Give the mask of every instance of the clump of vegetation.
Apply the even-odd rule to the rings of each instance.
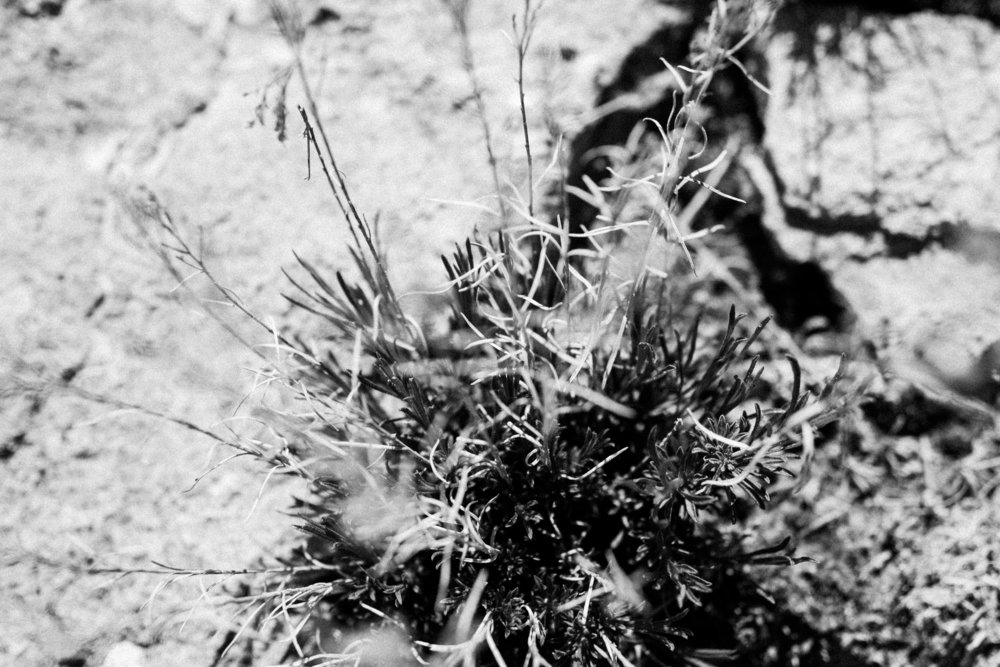
[[[295,445],[304,453],[360,446],[363,454],[338,456],[332,472],[316,477],[314,499],[302,508],[312,540],[299,556],[325,568],[299,579],[305,605],[339,628],[399,626],[422,658],[440,650],[468,658],[487,653],[499,664],[622,664],[672,660],[686,653],[684,614],[703,606],[716,581],[754,563],[791,563],[782,545],[750,551],[724,528],[740,496],[766,507],[769,486],[784,473],[822,418],[797,381],[790,399],[780,407],[748,406],[761,371],[750,349],[762,326],[746,337],[739,334],[739,319],[731,309],[725,331],[705,334],[697,319],[680,333],[660,280],[642,284],[624,317],[596,320],[586,297],[538,308],[533,296],[558,275],[538,269],[506,233],[493,239],[467,243],[445,262],[455,284],[450,340],[427,341],[380,282],[378,264],[359,259],[368,281],[354,286],[339,278],[336,288],[310,270],[316,284],[301,305],[328,319],[345,342],[355,341],[358,352],[348,363],[331,354],[309,372],[308,394],[315,420]],[[568,335],[572,325],[583,323],[582,339]]]
[[[678,88],[677,111],[661,132],[663,168],[651,177],[619,179],[618,185],[589,193],[596,198],[644,193],[651,205],[644,220],[605,220],[607,226],[581,231],[559,215],[548,221],[535,212],[535,200],[500,192],[502,229],[470,238],[443,259],[452,308],[446,327],[430,330],[408,315],[388,276],[383,254],[367,220],[355,207],[303,78],[308,102],[299,112],[310,147],[351,230],[355,277],[327,275],[303,258],[289,300],[321,321],[327,334],[316,341],[275,334],[298,362],[274,377],[295,391],[298,407],[275,416],[270,426],[282,436],[277,449],[254,443],[243,448],[309,479],[312,493],[297,508],[307,540],[295,550],[293,567],[256,598],[272,619],[284,619],[294,640],[288,657],[302,664],[355,664],[370,661],[516,665],[599,664],[700,664],[739,649],[732,601],[719,602],[719,592],[749,578],[753,566],[795,563],[786,543],[754,545],[734,522],[751,504],[766,509],[773,483],[805,469],[818,429],[833,420],[832,382],[820,388],[805,387],[794,358],[791,388],[785,396],[759,381],[769,362],[754,349],[766,323],[747,329],[734,308],[705,297],[711,283],[688,271],[698,252],[689,245],[703,235],[677,225],[693,218],[705,197],[684,197],[684,189],[713,188],[703,178],[726,160],[723,156],[693,171],[686,166],[705,147],[697,115],[715,72],[731,63],[759,26],[744,4],[719,2],[687,68],[673,68]],[[610,233],[640,235],[642,253],[627,276],[610,269],[614,248],[601,240]],[[302,26],[286,8],[275,8],[280,28],[293,47],[299,72]],[[536,12],[527,2],[516,41],[522,66]],[[207,273],[166,216],[161,217],[181,256]],[[654,249],[678,250],[673,266],[651,269],[649,259]],[[450,4],[461,33],[464,3]],[[388,659],[389,636],[403,648]]]

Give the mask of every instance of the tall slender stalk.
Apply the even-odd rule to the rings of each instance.
[[[324,342],[354,342],[315,356],[316,365],[292,370],[287,382],[300,391],[299,410],[273,425],[294,462],[316,472],[310,494],[298,507],[308,538],[290,563],[303,565],[260,596],[244,627],[263,611],[262,622],[286,621],[296,664],[361,663],[364,640],[353,641],[351,630],[372,628],[372,645],[399,636],[418,662],[452,664],[699,664],[700,645],[704,620],[737,613],[718,603],[719,591],[748,577],[750,564],[796,564],[786,541],[749,551],[741,536],[722,528],[738,495],[765,508],[769,490],[834,413],[813,405],[829,396],[804,387],[795,363],[790,400],[758,385],[760,359],[749,350],[764,324],[747,337],[734,309],[699,330],[700,316],[676,330],[694,304],[678,304],[677,314],[665,312],[666,283],[642,267],[632,284],[611,283],[598,229],[582,233],[604,261],[600,279],[569,262],[569,228],[534,218],[532,158],[524,91],[524,65],[538,6],[525,0],[522,21],[513,18],[518,56],[518,83],[529,180],[529,211],[504,196],[468,32],[468,0],[445,0],[455,22],[481,122],[502,214],[527,218],[496,235],[471,237],[444,261],[453,296],[448,342],[436,347],[414,343],[423,333],[399,327],[385,301],[396,302],[366,220],[355,208],[320,121],[300,53],[304,33],[299,16],[274,12],[293,53],[307,103],[300,108],[308,149],[317,153],[326,180],[355,236],[351,251],[363,274],[359,283],[329,279],[300,259],[312,279],[292,302],[324,320]],[[613,226],[643,225],[658,234],[674,213],[679,189],[699,174],[686,171],[698,118],[692,113],[724,58],[693,61],[688,76],[678,75],[681,107],[662,132],[668,158],[659,174],[632,183],[652,185],[662,197],[650,219]],[[561,281],[558,299],[541,303],[549,281]],[[584,342],[566,324],[576,315],[589,332]],[[313,349],[291,335],[292,348]]]
[[[541,2],[533,8],[531,0],[525,0],[520,30],[516,14],[511,19],[518,64],[517,82],[519,95],[519,102],[526,158],[527,172],[528,207],[529,216],[534,218],[534,190],[533,161],[530,142],[525,99],[524,80],[524,65],[537,20],[537,14],[542,4]]]
[[[299,107],[299,111],[305,125],[304,135],[308,146],[315,150],[332,194],[348,225],[357,247],[362,247],[358,237],[359,232],[373,261],[378,285],[394,315],[402,317],[402,311],[387,275],[381,252],[377,247],[371,228],[364,216],[359,213],[342,172],[339,167],[319,111],[310,81],[305,69],[301,52],[305,34],[300,11],[294,3],[290,4],[272,0],[270,6],[272,16],[293,55],[294,67],[300,81],[308,110]],[[323,155],[324,151],[331,165],[328,170]],[[322,151],[316,137],[316,129],[322,142]],[[311,114],[313,121],[308,120]]]
[[[491,126],[489,122],[483,89],[475,63],[468,25],[469,0],[442,0],[451,16],[455,30],[459,38],[462,66],[468,78],[472,91],[472,97],[481,126],[484,138],[484,143],[500,210],[501,221],[508,221],[508,209],[500,179],[498,161],[495,153]]]

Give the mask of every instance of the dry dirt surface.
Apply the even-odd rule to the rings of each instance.
[[[0,664],[130,667],[215,664],[234,627],[234,607],[215,605],[214,597],[238,590],[236,578],[117,574],[121,569],[241,569],[276,563],[294,542],[294,518],[285,514],[300,486],[257,465],[228,451],[184,423],[225,435],[260,395],[257,354],[275,355],[271,335],[221,305],[202,276],[172,276],[158,256],[162,239],[147,212],[154,195],[220,278],[267,324],[284,325],[296,317],[282,297],[295,252],[324,269],[348,266],[346,228],[307,154],[295,108],[304,95],[293,77],[283,94],[291,112],[282,142],[273,113],[291,57],[261,0],[0,0],[0,508]],[[842,352],[867,359],[867,401],[817,453],[812,479],[796,493],[778,491],[779,512],[752,515],[745,525],[764,539],[789,537],[815,562],[762,577],[785,621],[785,637],[750,637],[749,643],[796,646],[801,664],[1000,665],[997,552],[999,440],[990,377],[945,371],[1000,359],[996,302],[996,220],[981,204],[996,197],[984,184],[997,169],[995,89],[976,97],[976,81],[996,82],[996,65],[975,58],[995,51],[997,18],[976,2],[875,9],[791,1],[772,38],[747,56],[747,64],[765,84],[770,74],[783,88],[767,102],[741,76],[723,77],[713,95],[715,131],[739,135],[748,148],[733,169],[752,204],[731,233],[755,304],[772,308],[785,328],[776,340],[818,356],[804,365],[821,367]],[[479,123],[451,21],[440,0],[301,0],[307,31],[304,57],[334,149],[360,208],[379,226],[392,278],[423,318],[435,321],[442,276],[438,255],[473,229],[491,225],[478,206],[493,190]],[[657,58],[684,58],[690,36],[677,2],[646,0],[547,0],[530,54],[526,85],[531,140],[545,160],[554,153],[553,129],[566,135],[569,176],[582,182],[590,149],[625,141],[637,121],[669,112],[673,89]],[[521,1],[473,2],[471,37],[501,172],[517,185],[525,180],[514,49],[504,34]],[[956,70],[963,95],[992,109],[947,130],[986,167],[971,174],[939,145],[928,155],[900,134],[880,134],[862,101],[893,109],[896,87],[939,90],[941,68]],[[924,197],[899,180],[860,227],[830,203],[870,202],[868,154],[856,149],[856,125],[882,143],[892,179],[929,159],[939,190]],[[790,89],[804,61],[812,84],[819,71],[872,93],[851,108],[827,104],[820,89]],[[977,37],[953,50],[939,44],[916,66],[899,54],[913,34],[938,35],[949,29]],[[813,144],[798,141],[825,122],[823,190],[808,190]],[[875,85],[851,58],[881,54],[890,62]],[[920,93],[892,122],[923,122]],[[837,38],[844,47],[802,52],[802,44],[832,45]],[[840,21],[863,27],[861,32],[832,30]],[[969,110],[943,109],[945,121]]]
[[[293,520],[279,512],[290,504],[294,483],[265,478],[266,470],[238,458],[194,482],[231,453],[187,428],[124,406],[82,399],[80,391],[130,403],[219,431],[254,385],[254,356],[206,315],[197,300],[212,292],[195,277],[190,294],[164,269],[148,239],[149,223],[128,200],[154,192],[191,239],[197,239],[213,270],[257,312],[280,321],[288,309],[279,294],[289,288],[279,269],[294,264],[293,249],[322,266],[346,266],[345,230],[319,180],[308,181],[301,124],[292,117],[286,142],[278,142],[271,115],[250,127],[264,90],[291,61],[262,1],[75,0],[39,2],[5,0],[0,6],[0,489],[0,609],[0,663],[15,665],[210,665],[232,626],[231,612],[201,600],[203,587],[229,585],[222,577],[177,581],[158,575],[90,574],[92,568],[149,568],[153,561],[180,568],[245,568],[272,561],[287,549]],[[442,4],[432,0],[343,1],[302,3],[309,30],[307,59],[339,157],[362,209],[378,218],[395,277],[408,291],[439,285],[437,254],[478,222],[476,210],[434,200],[473,201],[492,189],[455,36]],[[541,147],[549,137],[542,110],[568,124],[590,106],[595,82],[628,50],[629,16],[646,16],[653,27],[665,11],[654,3],[600,1],[586,9],[558,1],[542,19],[527,83],[533,134]],[[484,3],[473,11],[472,35],[503,167],[519,179],[520,138],[514,53],[503,33],[519,3]],[[250,342],[266,346],[269,336],[232,317],[228,321]],[[289,106],[303,101],[294,83],[286,91]]]

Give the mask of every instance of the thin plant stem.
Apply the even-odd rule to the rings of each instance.
[[[178,237],[177,231],[169,215],[162,206],[154,193],[146,191],[146,202],[140,202],[137,198],[121,195],[125,205],[134,212],[132,218],[136,227],[159,258],[166,269],[177,282],[174,290],[182,288],[194,297],[204,312],[241,345],[263,361],[268,361],[239,331],[223,318],[202,299],[197,297],[189,282],[194,275],[203,274],[207,276],[215,288],[225,297],[229,291],[222,287],[210,272],[205,269],[203,262],[199,262],[200,267],[195,274],[184,276],[176,267],[165,247],[154,238],[147,227],[140,222],[140,216],[153,221],[177,241],[183,243]]]
[[[270,2],[272,16],[292,53],[295,70],[299,78],[307,108],[299,107],[299,112],[305,125],[304,134],[308,147],[315,150],[320,161],[330,190],[351,232],[355,245],[359,250],[363,247],[367,249],[374,263],[379,289],[385,297],[394,316],[402,319],[402,311],[387,275],[381,251],[377,248],[372,230],[364,216],[359,213],[333,151],[331,142],[321,118],[312,85],[306,72],[301,52],[305,34],[300,13],[294,3],[287,6],[277,0]],[[324,152],[329,160],[329,170],[323,157]],[[322,151],[316,137],[317,130],[322,144]],[[359,232],[364,242],[364,247],[358,236]]]
[[[531,0],[525,0],[523,12],[521,29],[518,28],[517,16],[512,16],[512,28],[516,41],[515,46],[517,54],[518,66],[517,82],[519,95],[519,102],[526,158],[528,195],[528,211],[530,217],[534,217],[534,189],[533,166],[525,99],[524,80],[524,66],[537,18],[537,14],[540,4],[533,9]]]
[[[508,217],[508,209],[501,184],[498,162],[494,149],[491,126],[489,122],[483,90],[475,63],[468,25],[468,14],[469,4],[468,0],[443,0],[451,15],[456,32],[459,38],[462,66],[468,78],[472,91],[472,96],[483,134],[485,147],[500,211],[501,220],[506,221]]]
[[[85,569],[87,574],[116,574],[127,575],[148,574],[186,577],[203,576],[234,576],[255,575],[298,574],[329,571],[331,568],[323,566],[296,566],[277,568],[249,569],[251,568],[224,569],[207,568],[203,569],[187,568],[179,568],[152,561],[158,567],[139,567],[135,568],[117,567],[94,567]]]

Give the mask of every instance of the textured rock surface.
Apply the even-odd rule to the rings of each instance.
[[[1000,339],[1000,149],[1000,33],[992,23],[976,18],[925,13],[894,15],[864,12],[856,6],[814,6],[799,2],[781,14],[764,52],[772,96],[766,101],[764,144],[773,181],[762,189],[771,200],[764,220],[782,250],[797,261],[817,262],[853,311],[860,335],[876,345],[888,371],[927,388],[989,400],[994,392],[990,377],[995,361],[988,349]]]
[[[253,380],[236,369],[257,363],[176,291],[114,195],[114,188],[145,184],[158,193],[188,231],[201,234],[213,266],[258,312],[283,316],[281,265],[291,265],[293,248],[326,267],[344,264],[344,231],[320,183],[303,181],[305,153],[294,125],[282,145],[268,128],[247,128],[262,88],[287,61],[287,51],[268,24],[266,6],[258,0],[29,0],[0,3],[0,465],[0,607],[5,611],[0,664],[103,664],[140,658],[148,665],[209,665],[232,619],[209,604],[199,605],[195,583],[169,585],[148,604],[162,578],[87,575],[91,565],[141,567],[153,559],[184,567],[242,567],[282,551],[289,489],[271,480],[251,521],[245,521],[262,481],[262,470],[228,464],[182,494],[210,462],[226,456],[183,429],[54,394],[29,396],[7,381],[73,374],[77,386],[131,400],[210,426],[230,413]],[[411,291],[435,286],[439,277],[433,255],[477,221],[475,211],[431,201],[489,196],[491,184],[454,37],[438,0],[303,2],[307,10],[335,9],[310,30],[310,72],[321,88],[321,104],[358,202],[371,217],[378,210],[395,275]],[[816,230],[827,218],[785,217],[779,204],[784,246],[821,259],[873,333],[940,342],[932,347],[913,343],[897,364],[953,376],[990,337],[1000,254],[985,236],[954,234],[942,246],[904,259],[885,255],[922,248],[925,233],[942,226],[919,205],[918,225],[884,235],[870,223],[832,236]],[[571,116],[591,112],[596,81],[608,82],[631,45],[662,24],[664,4],[650,0],[596,0],[586,3],[549,1],[536,40],[527,93],[538,148],[546,141],[543,110],[568,128]],[[473,36],[502,163],[517,183],[521,141],[511,48],[503,34],[517,3],[473,3]],[[963,64],[944,80],[952,96],[988,95],[968,69],[969,40],[956,38]],[[863,552],[885,534],[880,525],[863,535],[833,534],[840,548]],[[925,196],[950,214],[974,210],[940,189]],[[842,621],[848,605],[838,597],[814,616]],[[952,126],[952,138],[973,157],[985,151]],[[844,209],[864,210],[866,179],[847,173],[862,188]],[[838,555],[830,580],[858,571]],[[969,523],[959,513],[948,522],[995,531],[997,521]],[[945,183],[959,174],[933,165],[928,173]],[[986,25],[955,18],[974,35],[990,34]],[[970,197],[995,196],[991,186],[960,190]],[[803,553],[830,559],[830,548],[814,544]],[[841,89],[865,83],[840,72]],[[799,592],[800,601],[816,597],[811,580]],[[991,230],[989,220],[968,216],[968,224]],[[966,121],[979,129],[994,111]],[[771,111],[771,130],[786,124]],[[253,341],[262,341],[251,328],[240,331]],[[920,570],[936,572],[931,556]],[[889,22],[931,19],[895,16]],[[836,189],[836,171],[823,183]],[[292,85],[288,102],[300,101]]]
[[[158,590],[162,576],[87,575],[88,567],[148,567],[151,559],[182,567],[250,567],[283,552],[292,520],[277,513],[289,505],[292,489],[272,478],[251,520],[247,520],[266,471],[232,461],[187,490],[194,478],[226,455],[201,437],[164,422],[51,392],[27,393],[19,383],[71,376],[71,384],[210,426],[229,416],[252,384],[255,359],[200,311],[163,269],[116,192],[144,185],[158,194],[187,234],[202,241],[210,266],[256,311],[279,322],[287,311],[281,267],[294,264],[293,249],[323,267],[344,267],[346,231],[319,178],[307,182],[300,121],[291,119],[288,142],[279,143],[270,127],[248,127],[263,88],[290,61],[262,0],[75,0],[58,2],[0,1],[0,468],[0,610],[0,664],[120,664],[139,655],[126,641],[141,647],[145,665],[209,665],[232,625],[229,612],[199,601],[199,585],[191,579]],[[436,203],[490,196],[491,181],[450,20],[439,0],[345,0],[335,3],[301,0],[309,28],[307,63],[342,166],[363,212],[379,222],[401,291],[433,289],[444,280],[436,255],[480,220],[477,209]],[[545,155],[545,110],[558,120],[589,109],[595,80],[627,52],[631,18],[660,11],[646,0],[556,3],[543,13],[527,77],[537,155]],[[472,34],[504,173],[523,184],[514,55],[505,36],[518,3],[473,3]],[[235,318],[229,322],[254,344],[270,341]],[[212,295],[196,278],[189,281],[198,296]],[[303,100],[294,84],[286,97],[291,106]]]
[[[1000,33],[992,24],[972,18],[921,13],[905,16],[866,14],[854,9],[825,9],[796,7],[783,14],[766,51],[772,95],[766,108],[766,143],[784,191],[783,200],[797,224],[821,232],[883,233],[892,244],[894,234],[921,241],[948,226],[964,225],[1000,233],[1000,191],[995,186],[1000,177]]]
[[[995,561],[1000,514],[994,502],[971,501],[930,511],[924,502],[907,492],[904,483],[882,480],[889,498],[859,499],[848,492],[849,485],[831,483],[838,474],[829,474],[815,504],[814,524],[804,530],[811,534],[801,552],[813,555],[817,562],[786,570],[775,570],[767,586],[776,598],[827,636],[836,637],[846,647],[862,647],[868,664],[883,667],[909,667],[916,665],[992,666],[998,663],[998,599],[995,590],[1000,581]],[[896,441],[893,449],[905,460],[908,449],[920,451],[920,444],[913,439]],[[781,527],[781,534],[803,530],[793,524]],[[935,457],[936,475],[945,465]],[[803,495],[810,496],[817,490],[806,488]],[[798,521],[808,514],[795,515]],[[860,664],[831,662],[822,664]]]
[[[858,315],[860,328],[874,342],[891,373],[915,382],[932,391],[951,391],[988,402],[993,398],[992,372],[997,366],[997,358],[987,351],[1000,339],[1000,271],[996,263],[973,261],[963,254],[938,247],[904,259],[874,259],[864,263],[845,262],[834,276],[834,281]]]

